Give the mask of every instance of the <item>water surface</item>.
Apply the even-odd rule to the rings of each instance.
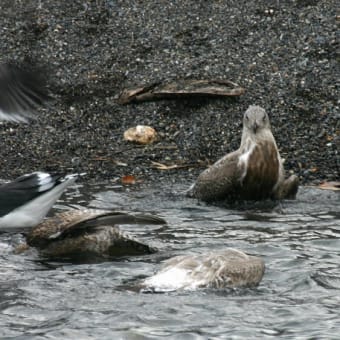
[[[224,339],[275,338],[279,335],[283,338],[338,338],[340,323],[340,193],[309,188],[301,188],[296,201],[284,201],[281,205],[266,204],[236,208],[209,206],[178,194],[186,188],[178,183],[157,188],[125,189],[109,185],[73,188],[56,207],[55,211],[80,206],[156,213],[168,221],[167,226],[123,226],[130,232],[159,249],[157,254],[138,257],[122,258],[107,262],[78,264],[66,262],[45,261],[34,250],[24,255],[13,255],[11,246],[23,237],[19,235],[0,234],[0,339],[158,339],[162,337],[169,339]],[[162,260],[174,255],[196,253],[222,249],[226,247],[238,248],[250,254],[262,256],[266,264],[266,273],[259,287],[251,289],[182,291],[160,294],[141,293],[132,289],[141,279],[154,273],[159,267]]]

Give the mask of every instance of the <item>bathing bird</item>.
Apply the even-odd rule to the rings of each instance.
[[[225,288],[248,287],[255,286],[259,284],[264,274],[265,268],[264,261],[258,257],[248,255],[241,251],[236,249],[229,248],[224,250],[195,255],[176,256],[165,261],[162,268],[155,274],[145,279],[140,286],[144,291],[149,291],[162,292],[180,290],[193,290],[201,288]]]
[[[195,183],[188,191],[188,195],[208,202],[224,200],[230,201],[237,200],[249,200],[276,199],[295,198],[298,188],[298,176],[292,175],[286,179],[282,160],[279,153],[275,139],[272,133],[268,115],[264,109],[258,106],[250,106],[244,114],[243,121],[243,128],[241,142],[240,146],[237,150],[226,155],[201,173]]]
[[[28,119],[33,117],[36,109],[46,103],[50,98],[47,93],[45,77],[41,71],[30,69],[22,65],[17,65],[13,63],[0,63],[0,120],[6,120],[18,122],[28,122]]]
[[[66,258],[86,258],[149,254],[155,252],[155,249],[139,241],[126,232],[120,230],[118,225],[125,224],[134,224],[153,225],[166,224],[165,220],[159,217],[148,214],[136,214],[106,210],[96,209],[75,209],[58,213],[54,216],[46,219],[38,225],[29,231],[26,237],[27,244],[38,249],[44,255],[49,257]]]
[[[66,188],[73,184],[79,176],[79,174],[74,174],[63,176],[59,174],[52,174],[44,172],[35,172],[23,175],[10,182],[0,185],[0,230],[14,230],[14,228],[20,228],[33,227],[39,224],[62,194]]]

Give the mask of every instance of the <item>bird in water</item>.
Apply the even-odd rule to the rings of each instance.
[[[200,288],[225,288],[248,287],[255,286],[259,284],[264,274],[265,268],[264,261],[258,257],[248,255],[238,250],[229,248],[222,251],[211,252],[206,254],[177,256],[166,260],[162,268],[154,275],[145,279],[139,286],[144,291],[149,291],[162,292],[180,290],[194,290]]]
[[[80,174],[73,174],[64,176],[57,174],[53,174],[42,172],[35,172],[21,176],[10,182],[0,185],[0,229],[5,231],[36,226],[40,223],[65,190],[75,182]]]
[[[243,129],[240,147],[237,150],[226,155],[200,174],[197,180],[189,190],[188,195],[208,202],[224,200],[231,201],[236,200],[251,200],[295,198],[298,188],[298,180],[297,176],[293,175],[286,179],[283,166],[283,161],[280,156],[275,139],[272,133],[268,115],[264,109],[258,106],[250,106],[244,114],[243,121]]]
[[[0,120],[6,120],[18,122],[28,122],[28,119],[33,117],[38,107],[44,105],[51,97],[47,94],[45,77],[41,70],[40,71],[35,67],[28,68],[28,66],[21,65],[17,65],[13,63],[0,63]]]
[[[39,249],[42,254],[49,257],[86,259],[96,257],[102,257],[149,254],[155,252],[155,249],[141,242],[119,229],[118,224],[134,224],[155,225],[166,224],[165,220],[157,216],[146,214],[136,214],[106,210],[92,209],[84,209],[78,210],[74,209],[65,212],[61,212],[50,218],[45,219],[42,223],[31,229],[26,236],[26,241],[28,245]]]

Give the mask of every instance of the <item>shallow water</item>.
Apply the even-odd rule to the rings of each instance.
[[[138,191],[133,187],[129,191],[110,185],[77,188],[70,190],[55,210],[66,209],[71,206],[82,206],[157,213],[169,222],[166,226],[129,226],[123,227],[160,250],[157,254],[138,257],[121,258],[114,261],[88,264],[79,264],[42,260],[34,250],[25,255],[14,255],[10,246],[22,237],[17,235],[0,234],[0,338],[37,339],[156,339],[163,337],[170,339],[227,339],[272,338],[279,336],[286,338],[338,338],[340,323],[340,193],[301,187],[296,201],[287,201],[275,206],[267,204],[245,207],[241,209],[209,206],[178,194],[186,188],[178,184],[149,189],[145,188]],[[227,290],[204,290],[166,293],[162,294],[141,293],[131,289],[141,279],[154,273],[162,260],[174,255],[202,252],[226,248],[234,247],[255,255],[262,256],[266,264],[266,273],[259,287],[251,289]]]

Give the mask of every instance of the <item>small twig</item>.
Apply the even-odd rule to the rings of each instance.
[[[160,170],[168,170],[179,169],[197,167],[202,166],[202,163],[200,162],[196,163],[178,164],[167,165],[162,163],[151,161],[153,169],[154,168]]]

